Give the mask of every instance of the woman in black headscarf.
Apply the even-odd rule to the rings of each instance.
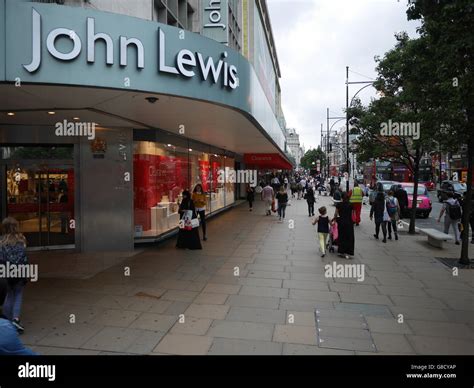
[[[197,227],[192,227],[191,220],[196,219],[197,221],[197,215],[195,210],[195,206],[193,202],[189,191],[185,190],[182,194],[183,198],[179,208],[180,220],[180,227],[176,247],[178,248],[195,250],[198,249],[202,249],[199,233],[199,224],[197,224]]]
[[[345,191],[342,195],[342,201],[336,205],[336,211],[334,217],[338,224],[338,232],[339,236],[338,239],[339,243],[338,248],[338,254],[348,259],[354,255],[354,247],[355,243],[354,232],[354,228],[352,218],[352,206],[349,201],[349,197]]]

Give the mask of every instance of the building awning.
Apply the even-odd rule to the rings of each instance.
[[[290,163],[279,154],[273,153],[251,153],[247,154],[244,154],[244,161],[247,166],[252,167],[264,168],[273,169],[284,169],[288,170],[293,169],[293,165]]]

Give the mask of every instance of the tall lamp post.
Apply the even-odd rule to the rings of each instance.
[[[346,66],[346,168],[347,172],[346,191],[348,194],[349,190],[350,167],[349,162],[349,111],[348,113],[349,106],[352,106],[353,101],[359,92],[368,87],[373,85],[373,81],[357,81],[349,82],[349,66]],[[349,105],[349,84],[367,84],[357,91],[352,98]]]
[[[331,130],[336,123],[345,119],[345,117],[330,117],[329,114],[329,108],[327,108],[327,131],[326,142],[327,148],[326,146],[327,160],[327,173],[328,179],[330,174],[329,157],[329,135]],[[333,123],[330,128],[329,125],[330,120],[338,120]]]

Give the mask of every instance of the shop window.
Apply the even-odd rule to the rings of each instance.
[[[164,233],[177,227],[179,221],[178,208],[181,201],[183,190],[189,189],[189,162],[187,149],[170,145],[144,141],[134,142],[134,202],[135,236],[140,237],[155,236]]]
[[[134,211],[135,237],[155,237],[174,229],[178,226],[179,219],[178,210],[182,197],[183,189],[192,192],[196,184],[201,184],[207,196],[206,210],[207,214],[214,212],[234,202],[234,183],[224,181],[218,178],[221,171],[225,171],[225,167],[234,168],[234,159],[210,151],[207,147],[189,142],[188,147],[178,146],[150,141],[134,141]],[[172,141],[171,137],[165,140]]]

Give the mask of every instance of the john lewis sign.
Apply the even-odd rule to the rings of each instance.
[[[228,7],[229,9],[228,0],[204,0],[202,19],[203,19],[203,35],[222,43],[227,44],[228,42]]]
[[[135,50],[136,61],[135,65],[137,69],[145,69],[145,47],[141,40],[135,37],[120,36],[115,42],[111,35],[104,32],[97,32],[95,19],[87,16],[86,23],[86,37],[82,40],[75,30],[62,27],[53,29],[48,33],[44,43],[42,31],[42,16],[36,9],[32,8],[31,62],[22,66],[30,73],[35,73],[42,65],[42,45],[45,44],[47,53],[56,59],[64,62],[76,60],[84,49],[86,51],[87,63],[94,64],[96,51],[100,47],[95,47],[99,41],[105,44],[105,61],[108,66],[115,66],[115,50],[118,50],[119,66],[125,69],[129,64],[128,56],[131,49]],[[192,52],[188,49],[181,49],[174,55],[168,57],[166,53],[167,38],[164,30],[158,27],[157,33],[158,47],[156,55],[158,59],[157,72],[171,74],[189,78],[200,76],[203,81],[209,80],[214,84],[220,84],[224,87],[232,90],[238,88],[237,67],[227,62],[228,52],[222,51],[220,58],[206,57],[199,51]],[[57,43],[60,38],[71,41],[69,51],[59,50]]]

